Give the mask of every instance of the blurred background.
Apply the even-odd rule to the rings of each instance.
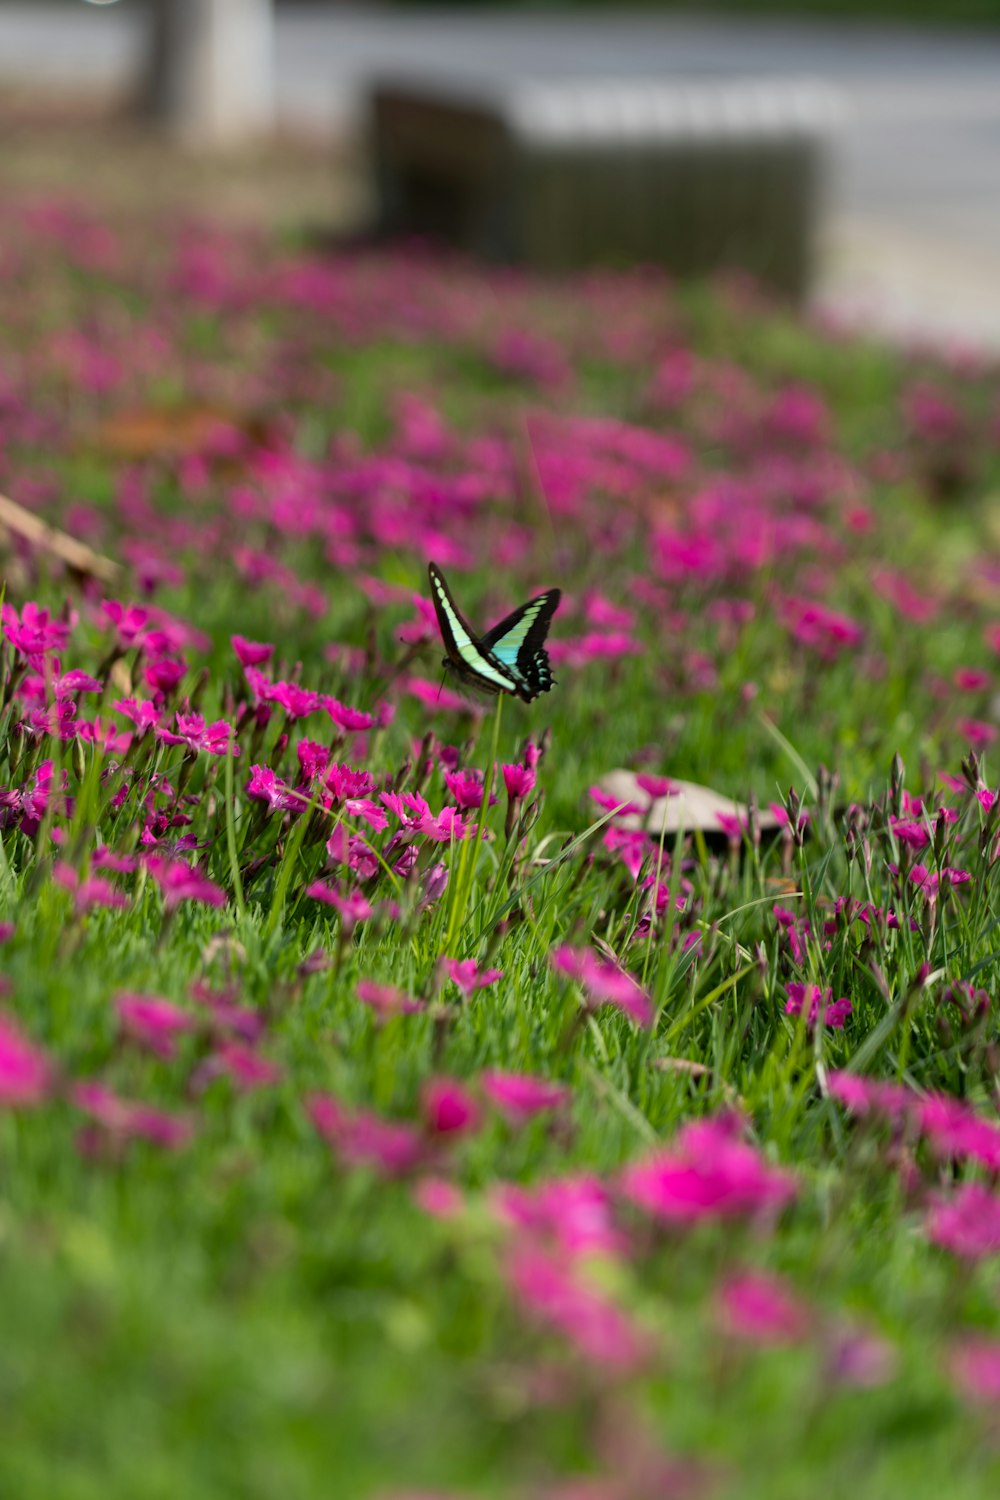
[[[437,231],[477,254],[548,264],[661,259],[682,275],[740,263],[837,320],[996,348],[1000,338],[1000,0],[920,0],[874,7],[860,0],[629,7],[592,0],[561,6],[470,0],[452,6],[296,0],[0,0],[0,188],[73,190],[140,207],[150,198],[335,235],[381,230]]]

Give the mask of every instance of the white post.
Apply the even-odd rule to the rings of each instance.
[[[274,109],[272,0],[155,0],[152,10],[152,32],[145,92],[150,111],[188,142],[197,145],[228,145],[267,133],[273,127]]]

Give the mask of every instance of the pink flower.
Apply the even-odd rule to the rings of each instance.
[[[362,837],[350,834],[344,825],[338,825],[326,843],[326,852],[332,864],[345,865],[360,880],[367,880],[376,873],[379,867],[377,858],[366,841]]]
[[[163,712],[151,700],[143,699],[127,698],[113,702],[112,708],[135,723],[141,732],[158,726]]]
[[[407,828],[417,828],[422,819],[431,815],[430,806],[419,793],[402,793],[382,792],[380,796],[381,803]]]
[[[914,849],[920,849],[926,846],[930,840],[930,834],[927,828],[923,824],[912,819],[891,817],[889,821],[891,829],[898,842]]]
[[[58,702],[80,693],[95,693],[103,691],[103,684],[93,677],[76,668],[61,675],[59,658],[52,658],[51,683],[52,695]],[[29,701],[44,703],[49,696],[49,683],[44,676],[38,675],[25,678],[19,690],[20,696]]]
[[[678,1223],[692,1223],[704,1218],[727,1218],[778,1213],[796,1194],[796,1184],[790,1174],[769,1165],[754,1148],[737,1137],[734,1122],[724,1117],[685,1127],[678,1135],[673,1150],[661,1152],[625,1170],[621,1179],[624,1195],[654,1216]]]
[[[421,818],[417,826],[420,833],[433,842],[448,843],[461,841],[469,831],[470,823],[464,822],[459,815],[458,808],[446,807],[435,817],[430,813]]]
[[[969,1182],[960,1185],[950,1198],[939,1196],[935,1197],[924,1228],[929,1239],[963,1258],[974,1261],[1000,1252],[1000,1199],[981,1183]]]
[[[857,622],[816,601],[790,598],[785,601],[783,612],[786,624],[797,641],[816,650],[823,661],[833,661],[844,649],[856,649],[864,640],[864,630]]]
[[[253,708],[259,712],[272,701],[273,693],[273,686],[269,678],[255,666],[246,665],[243,670],[250,693],[250,701]],[[270,711],[268,709],[265,715],[259,718],[259,722],[266,723]]]
[[[94,868],[110,870],[115,873],[133,873],[139,868],[139,861],[135,856],[118,854],[105,845],[93,852],[91,863]]]
[[[266,802],[271,811],[279,811],[293,808],[300,809],[304,808],[304,800],[300,793],[293,791],[269,766],[255,764],[250,767],[251,773],[250,778],[245,787],[246,793],[252,799]]]
[[[100,607],[103,614],[115,628],[118,642],[121,649],[128,650],[138,643],[149,618],[149,611],[137,605],[125,605],[117,601],[102,601]]]
[[[188,669],[185,661],[164,657],[145,665],[144,674],[146,685],[158,692],[169,693],[175,689],[183,679]]]
[[[508,797],[512,801],[522,800],[533,792],[536,782],[536,776],[534,771],[521,764],[505,764],[501,767],[505,787]]]
[[[146,632],[143,643],[146,650],[156,653],[171,652],[178,653],[188,648],[204,653],[210,649],[211,641],[204,633],[156,606],[150,605],[147,609],[151,619],[155,621],[157,627]],[[177,574],[177,581],[181,582],[182,574]]]
[[[260,1012],[236,1003],[236,990],[214,990],[200,981],[193,984],[191,993],[194,1000],[209,1011],[213,1028],[221,1033],[235,1035],[245,1042],[252,1044],[258,1040],[264,1030],[265,1020]]]
[[[36,737],[48,736],[69,741],[78,735],[77,707],[73,702],[65,701],[57,703],[50,707],[37,709],[29,714],[26,723],[29,730]]]
[[[279,1082],[282,1076],[282,1070],[277,1064],[265,1058],[252,1048],[239,1041],[228,1041],[221,1045],[209,1059],[208,1066],[213,1072],[227,1073],[238,1087],[247,1091]]]
[[[680,789],[670,778],[664,776],[641,773],[635,779],[639,787],[653,800],[678,794]]]
[[[506,1272],[514,1295],[525,1310],[560,1334],[585,1358],[606,1374],[628,1374],[645,1362],[651,1353],[648,1338],[609,1299],[590,1287],[561,1258],[528,1242],[514,1249]]]
[[[201,714],[185,714],[177,713],[175,717],[175,730],[171,731],[161,726],[156,727],[157,737],[170,744],[185,744],[192,753],[202,751],[214,755],[224,755],[231,752],[238,756],[241,748],[234,741],[232,726],[225,719],[206,724]]]
[[[729,1277],[718,1290],[719,1311],[723,1327],[729,1333],[761,1345],[778,1345],[798,1342],[808,1330],[810,1320],[808,1310],[801,1301],[790,1293],[776,1277],[760,1272],[748,1271]]]
[[[52,872],[53,881],[74,893],[74,906],[77,915],[84,915],[96,907],[124,908],[129,905],[127,897],[106,880],[96,876],[81,880],[77,872],[63,861],[57,861]]]
[[[597,785],[589,787],[588,796],[605,812],[611,812],[620,817],[631,816],[645,816],[647,808],[608,793]]]
[[[877,591],[891,603],[907,619],[919,624],[926,624],[935,618],[939,611],[941,602],[939,598],[922,593],[915,588],[906,577],[887,568],[875,568],[872,574],[872,582]]]
[[[599,957],[591,950],[564,945],[550,952],[550,963],[555,970],[578,982],[584,989],[593,1007],[611,1004],[622,1010],[641,1027],[650,1027],[654,1015],[652,1003],[635,979],[609,960]]]
[[[417,910],[424,911],[440,899],[448,885],[450,877],[448,866],[442,862],[437,862],[427,868],[421,882],[421,898]]]
[[[328,1095],[314,1095],[306,1104],[314,1125],[348,1165],[372,1167],[385,1176],[407,1175],[422,1163],[425,1152],[423,1137],[408,1124],[388,1121],[368,1111],[351,1112]]]
[[[424,678],[411,677],[407,680],[405,690],[426,707],[432,710],[449,711],[459,711],[469,713],[482,712],[479,705],[463,697],[441,684]]]
[[[802,916],[797,916],[785,906],[773,906],[772,913],[796,963],[804,962],[807,947],[805,943],[812,930],[808,921]]]
[[[62,651],[67,644],[74,620],[64,620],[51,617],[49,611],[32,602],[25,603],[19,617],[16,607],[5,601],[0,607],[0,617],[3,627],[3,634],[20,653],[31,659],[39,658],[52,651]]]
[[[475,770],[465,771],[444,771],[444,779],[458,808],[464,811],[478,811],[482,803],[484,788],[481,774]],[[490,801],[491,806],[497,802],[496,796],[491,794]]]
[[[356,988],[358,999],[371,1007],[382,1020],[398,1014],[414,1014],[426,1009],[425,1002],[412,998],[393,986],[382,985],[370,980],[364,979],[358,981]]]
[[[116,999],[116,1006],[126,1032],[132,1038],[164,1058],[172,1057],[176,1050],[176,1038],[195,1027],[195,1018],[169,1001],[156,997],[122,992]]]
[[[413,618],[402,625],[398,632],[399,640],[408,645],[414,645],[433,639],[437,632],[437,622],[433,601],[415,593],[411,598],[416,611]]]
[[[345,932],[351,932],[358,923],[367,920],[372,916],[374,909],[362,892],[354,889],[345,894],[322,881],[315,881],[306,888],[306,896],[334,907],[341,915]]]
[[[52,1084],[52,1069],[44,1054],[23,1038],[18,1029],[6,1018],[0,1017],[0,1105],[17,1107],[38,1104],[49,1094]]]
[[[730,841],[737,844],[741,842],[743,837],[747,830],[747,820],[745,816],[722,812],[715,812],[715,818],[720,828]]]
[[[948,1096],[932,1094],[915,1102],[914,1112],[920,1128],[940,1157],[959,1160],[975,1160],[992,1173],[1000,1171],[1000,1125],[981,1117],[965,1102]]]
[[[570,1098],[570,1091],[566,1087],[532,1075],[494,1070],[485,1071],[480,1077],[480,1086],[492,1103],[514,1124],[520,1124],[540,1112],[557,1108]]]
[[[77,1107],[94,1119],[110,1137],[126,1141],[133,1138],[143,1139],[170,1149],[180,1148],[191,1139],[193,1128],[188,1119],[151,1106],[123,1099],[98,1082],[81,1082],[73,1086],[72,1098]]]
[[[988,673],[979,669],[971,668],[955,668],[953,675],[953,680],[956,686],[960,691],[979,692],[989,684],[990,678]]]
[[[509,1225],[536,1238],[549,1241],[566,1257],[594,1255],[622,1256],[628,1249],[628,1239],[615,1223],[611,1191],[596,1176],[581,1174],[546,1181],[531,1190],[512,1184],[499,1184],[493,1195],[494,1208]]]
[[[950,1373],[955,1384],[965,1397],[976,1404],[984,1404],[994,1407],[1000,1402],[1000,1340],[970,1335],[952,1348],[949,1360]]]
[[[899,1120],[917,1102],[914,1094],[904,1085],[887,1082],[841,1071],[833,1071],[828,1076],[828,1090],[831,1096],[837,1099],[856,1115],[862,1116],[872,1113],[880,1113],[893,1120]]]
[[[350,765],[333,762],[327,765],[324,758],[323,782],[326,789],[337,804],[342,803],[349,808],[354,803],[365,800],[376,787],[375,780],[369,772],[352,768]],[[388,823],[383,820],[379,826],[384,828]],[[323,751],[322,755],[326,758],[327,752]]]
[[[898,1363],[895,1349],[888,1340],[864,1328],[848,1325],[834,1330],[829,1340],[826,1364],[828,1378],[836,1384],[858,1389],[872,1389],[887,1383],[895,1374]]]
[[[354,733],[366,731],[377,723],[374,716],[343,704],[328,695],[320,695],[320,705],[328,714],[335,725],[348,732]]]
[[[420,1209],[430,1217],[445,1220],[449,1220],[458,1216],[465,1205],[460,1189],[446,1179],[438,1177],[423,1177],[415,1185],[413,1192],[414,1199]]]
[[[428,1130],[435,1135],[454,1135],[466,1133],[477,1128],[479,1123],[479,1109],[474,1099],[464,1087],[454,1078],[438,1077],[429,1080],[423,1088],[421,1099],[423,1117]]]
[[[612,632],[604,633],[592,632],[573,640],[565,639],[549,643],[549,654],[555,663],[567,663],[572,667],[583,666],[592,661],[617,659],[623,657],[642,654],[644,650],[642,643],[634,636],[625,632]]]
[[[852,1002],[846,997],[832,1002],[832,989],[821,990],[819,986],[795,982],[790,982],[787,987],[788,997],[784,1009],[786,1014],[797,1016],[807,1007],[808,1026],[812,1027],[821,1022],[832,1029],[842,1029],[848,1016],[852,1013]]]
[[[650,844],[648,836],[640,831],[606,827],[602,835],[602,843],[607,850],[619,859],[633,883],[638,879],[643,866],[648,859]]]
[[[916,435],[929,443],[951,445],[962,441],[966,437],[967,424],[960,408],[950,394],[928,380],[920,380],[913,383],[903,392],[900,403],[904,416]]]
[[[941,1094],[917,1095],[903,1085],[881,1082],[842,1072],[832,1072],[828,1078],[828,1091],[856,1114],[879,1113],[896,1123],[910,1119],[940,1157],[959,1161],[974,1160],[991,1172],[1000,1172],[1000,1125],[979,1115],[964,1101]],[[959,1218],[947,1217],[944,1222],[958,1232]]]
[[[916,864],[911,867],[909,874],[910,881],[919,887],[925,896],[929,905],[933,905],[941,888],[946,889],[970,882],[972,877],[969,872],[950,866],[945,866],[938,872],[929,871],[923,864]]]
[[[162,890],[165,908],[169,913],[181,902],[189,900],[215,907],[225,906],[228,899],[226,892],[202,873],[181,860],[175,860],[164,856],[150,855],[145,861],[147,869]]]
[[[533,330],[510,328],[501,333],[491,355],[495,366],[507,375],[532,381],[543,386],[554,387],[565,384],[572,379],[572,370],[558,344]]]
[[[0,827],[15,823],[26,836],[34,838],[51,804],[55,804],[55,810],[62,810],[65,806],[64,794],[68,786],[68,774],[63,770],[60,787],[54,786],[55,772],[52,760],[44,760],[35,769],[33,786],[26,783],[19,789],[0,790]]]
[[[233,635],[230,639],[230,643],[240,662],[244,667],[249,666],[258,667],[269,660],[273,653],[274,649],[273,645],[251,641],[239,635]]]
[[[587,623],[599,628],[608,628],[627,631],[632,630],[635,624],[635,614],[633,610],[616,605],[599,594],[593,592],[587,597],[584,612]]]
[[[960,718],[957,724],[958,731],[971,746],[976,749],[982,749],[992,744],[996,739],[998,732],[997,724],[968,718]]]
[[[296,757],[299,763],[302,783],[308,784],[321,777],[330,769],[334,769],[330,764],[330,754],[327,747],[317,742],[303,739],[297,742],[295,749]]]
[[[412,602],[416,603],[423,596],[418,596],[401,586],[384,582],[382,579],[360,572],[355,579],[356,585],[370,602],[380,608],[392,604]]]
[[[433,842],[449,843],[463,839],[469,831],[471,824],[463,822],[456,807],[445,807],[436,817],[432,812],[430,806],[420,794],[405,793],[401,794],[382,792],[379,797],[384,806],[402,822],[402,833],[419,833]]]
[[[271,684],[265,682],[265,701],[275,702],[283,709],[290,719],[296,720],[308,716],[319,707],[320,699],[318,693],[291,682],[279,682]]]
[[[498,969],[479,970],[474,959],[459,960],[447,958],[442,961],[444,969],[449,978],[457,985],[467,999],[476,991],[496,983],[502,976],[502,971]]]

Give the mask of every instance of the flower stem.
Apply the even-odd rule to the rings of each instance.
[[[492,741],[488,763],[484,771],[482,799],[480,805],[475,833],[471,842],[477,853],[488,810],[498,752],[503,695],[498,693],[493,725]],[[454,894],[452,902],[445,944],[446,952],[450,953],[466,903],[467,891],[467,877],[472,878],[469,868],[469,841],[466,837],[463,842]]]
[[[234,732],[227,750],[225,768],[225,811],[227,850],[234,897],[239,916],[242,920],[246,915],[246,906],[237,851],[235,825],[235,796],[233,760],[236,748],[236,737]]]

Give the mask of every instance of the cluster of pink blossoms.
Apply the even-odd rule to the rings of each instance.
[[[551,652],[568,696],[579,677],[596,720],[630,696],[638,665],[680,740],[702,712],[763,713],[785,725],[830,682],[877,691],[889,669],[885,639],[933,709],[924,731],[953,750],[993,744],[1000,575],[987,557],[970,565],[954,594],[975,624],[962,665],[928,669],[930,634],[952,603],[940,581],[878,563],[881,490],[899,484],[952,485],[996,462],[1000,428],[978,420],[960,369],[914,374],[897,402],[898,443],[849,457],[824,396],[798,380],[763,381],[724,357],[686,347],[677,308],[654,277],[595,276],[571,294],[499,277],[484,310],[481,281],[458,268],[309,256],[180,227],[140,269],[94,217],[50,202],[8,215],[4,271],[17,297],[39,251],[75,268],[89,298],[103,277],[148,299],[156,318],[85,317],[18,351],[0,381],[0,479],[22,503],[123,562],[137,597],[101,600],[89,584],[58,614],[36,602],[1,605],[10,769],[0,790],[0,826],[17,865],[37,859],[69,953],[93,930],[146,916],[164,932],[231,945],[239,901],[267,905],[289,851],[301,853],[283,916],[336,937],[301,961],[296,982],[329,969],[350,992],[352,964],[390,930],[415,967],[354,982],[355,1023],[374,1050],[412,1032],[436,1050],[454,1027],[504,1007],[517,980],[504,922],[474,952],[453,938],[455,848],[467,858],[482,819],[514,886],[542,800],[539,742],[493,770],[490,797],[467,748],[480,709],[421,672],[437,649],[434,611],[411,582],[429,555],[456,569],[491,567],[484,608],[538,582],[538,509],[568,590]],[[488,1236],[512,1302],[603,1388],[659,1365],[667,1339],[629,1276],[699,1226],[721,1226],[758,1260],[802,1189],[735,1112],[696,1122],[612,1169],[493,1181],[477,1201],[462,1166],[491,1134],[533,1163],[536,1140],[557,1151],[583,1111],[581,1036],[633,1048],[644,1071],[611,1092],[633,1129],[646,1066],[662,1036],[650,981],[668,941],[682,978],[719,958],[699,862],[637,826],[672,792],[663,743],[634,745],[636,800],[624,806],[596,791],[606,824],[592,853],[608,888],[602,937],[559,941],[534,956],[533,979],[571,1013],[551,1076],[478,1062],[458,1078],[439,1057],[391,1114],[323,1092],[299,1100],[341,1170],[400,1180],[429,1218]],[[837,945],[878,985],[885,946],[915,940],[914,995],[931,988],[923,947],[972,905],[974,882],[958,843],[972,826],[996,858],[995,792],[977,779],[941,778],[952,797],[897,795],[847,813],[856,880],[839,896],[784,889],[757,954],[770,1007],[802,1021],[782,1026],[841,1057],[857,1039],[868,1007],[825,981]],[[183,1112],[119,1093],[108,1076],[77,1076],[28,1036],[36,1023],[0,1017],[0,1103],[12,1110],[66,1109],[91,1156],[117,1155],[132,1140],[179,1150],[193,1138],[204,1092],[294,1087],[274,1055],[274,1013],[195,983],[180,999],[111,987],[108,1009],[116,1060],[183,1087]],[[834,1070],[828,1091],[856,1115],[887,1122],[896,1165],[931,1164],[936,1181],[915,1180],[927,1239],[965,1262],[992,1257],[1000,1245],[1000,1132],[994,1120],[957,1099]],[[470,353],[518,389],[518,419],[462,432],[426,392],[394,391],[374,434],[338,430],[327,443],[299,430],[297,413],[343,406],[328,348],[370,346],[385,338]],[[892,1354],[864,1329],[829,1327],[791,1281],[753,1264],[728,1263],[714,1286],[712,1334],[761,1346],[821,1341],[829,1379],[867,1386],[888,1377]],[[164,368],[207,404],[194,438],[127,453],[100,508],[64,495],[59,473],[80,437],[65,421],[67,386],[96,450],[121,442],[126,401],[157,403]],[[636,1500],[697,1489],[621,1425],[593,1478],[546,1486],[546,1500]],[[231,662],[220,667],[216,641],[157,602],[183,586],[218,634],[214,597],[239,593],[281,646],[233,633]],[[949,1360],[957,1388],[995,1405],[1000,1383],[997,1341],[959,1338]],[[572,409],[588,365],[611,366],[635,397],[630,420]],[[989,1016],[989,995],[955,979],[940,991],[936,1019],[973,1033]],[[177,304],[202,309],[233,336],[223,358],[194,352]],[[782,671],[732,683],[765,621],[786,651]],[[824,821],[791,800],[771,806],[786,856]],[[755,845],[754,818],[720,815],[733,869]],[[503,844],[488,815],[504,796]],[[866,586],[882,614],[859,617]],[[401,744],[396,770],[386,770],[384,745]]]

